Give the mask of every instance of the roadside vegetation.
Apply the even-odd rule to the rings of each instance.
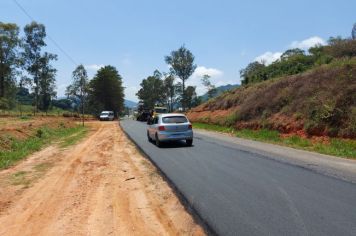
[[[17,24],[0,22],[0,116],[6,116],[17,115],[22,116],[30,113],[34,116],[39,115],[58,115],[73,116],[75,112],[77,117],[81,116],[84,124],[85,114],[98,115],[103,110],[113,110],[117,116],[124,113],[124,89],[122,85],[122,78],[115,67],[107,65],[99,69],[96,74],[92,79],[88,78],[86,70],[83,65],[78,65],[74,70],[72,76],[73,80],[66,90],[66,97],[57,98],[56,83],[57,70],[53,65],[53,61],[57,61],[57,55],[45,51],[46,47],[46,28],[43,24],[33,21],[23,27],[23,31]]]
[[[203,129],[217,132],[226,133],[237,137],[276,144],[320,153],[330,155],[354,159],[356,159],[356,140],[335,138],[309,138],[301,137],[297,135],[291,135],[285,136],[281,133],[275,130],[261,129],[257,130],[245,129],[238,130],[233,128],[219,125],[202,123],[193,123],[193,127],[199,129]]]
[[[299,49],[289,49],[276,61],[268,65],[263,62],[252,62],[245,69],[241,70],[242,86],[224,93],[190,110],[187,114],[190,120],[195,123],[195,127],[224,132],[228,132],[240,137],[290,146],[327,154],[352,158],[356,158],[356,41],[355,37],[345,39],[337,37],[330,38],[327,45],[318,45],[306,51]]]
[[[19,120],[14,119],[0,123],[0,128],[4,127],[6,128],[1,129],[0,140],[0,169],[7,168],[32,153],[39,150],[45,146],[54,142],[58,143],[61,147],[65,147],[74,144],[79,140],[83,138],[87,132],[87,128],[82,126],[77,125],[74,121],[65,121],[65,119],[61,120],[56,118],[48,120],[40,121],[43,122],[37,125],[30,119],[23,119]]]
[[[356,39],[352,38],[344,39],[338,37],[330,38],[327,45],[318,45],[309,49],[308,52],[300,49],[289,49],[277,60],[268,66],[262,62],[252,62],[245,69],[241,70],[242,86],[224,93],[217,97],[213,98],[188,112],[189,118],[194,122],[204,123],[230,127],[238,130],[245,129],[257,130],[262,129],[274,130],[284,134],[295,134],[301,137],[323,136],[332,138],[336,137],[352,139],[356,139]]]

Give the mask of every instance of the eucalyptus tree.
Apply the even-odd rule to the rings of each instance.
[[[11,90],[15,83],[15,72],[19,65],[19,53],[18,51],[20,43],[19,36],[19,28],[16,24],[0,22],[0,99],[7,99]]]
[[[202,81],[203,86],[205,86],[207,90],[207,94],[209,99],[213,98],[215,95],[217,91],[215,85],[212,84],[210,80],[210,76],[206,74],[206,75],[203,76]]]
[[[165,90],[167,101],[167,103],[169,107],[170,112],[172,112],[174,108],[174,105],[177,91],[176,89],[176,85],[174,84],[175,80],[175,79],[174,75],[170,74],[165,74],[164,76],[163,85]]]
[[[45,26],[34,21],[24,27],[24,31],[25,35],[23,41],[23,46],[24,50],[23,52],[24,66],[30,76],[31,74],[33,81],[31,82],[34,94],[34,107],[35,105],[34,113],[36,113],[38,109],[39,101],[40,84],[41,84],[40,80],[46,78],[41,76],[42,71],[47,69],[43,68],[50,64],[50,61],[56,59],[56,56],[54,54],[46,53],[42,54],[42,48],[46,46],[46,44],[44,40],[46,36]],[[47,63],[42,63],[45,61]]]
[[[88,77],[87,72],[83,65],[80,65],[76,67],[77,68],[73,71],[72,76],[73,80],[71,85],[68,86],[66,90],[66,94],[69,96],[73,96],[79,99],[82,116],[82,124],[84,127],[84,112],[86,99],[88,95],[89,87],[89,81]]]
[[[178,50],[174,51],[172,51],[170,55],[165,57],[165,60],[167,64],[171,66],[171,70],[172,74],[176,75],[182,82],[182,106],[184,111],[186,106],[185,102],[186,98],[185,83],[194,72],[197,66],[194,63],[194,56],[185,46],[181,46]]]
[[[56,95],[55,86],[56,79],[55,78],[57,70],[50,64],[51,59],[52,60],[56,60],[58,56],[48,53],[44,53],[44,55],[40,57],[39,62],[39,79],[40,77],[38,84],[38,101],[40,109],[47,112],[50,106],[51,102]]]

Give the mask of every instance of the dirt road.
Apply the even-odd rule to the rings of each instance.
[[[204,235],[202,228],[195,223],[192,218],[184,209],[175,195],[150,162],[141,155],[123,133],[116,122],[90,122],[91,130],[86,138],[77,145],[64,149],[58,147],[54,145],[36,153],[14,167],[0,172],[0,235]]]

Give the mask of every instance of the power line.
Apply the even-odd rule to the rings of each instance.
[[[56,41],[47,33],[48,39],[64,54],[73,64],[77,66],[78,64]],[[26,10],[17,0],[13,0],[13,1],[19,8],[30,20],[35,21],[34,19]]]

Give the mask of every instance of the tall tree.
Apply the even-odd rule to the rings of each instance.
[[[165,57],[165,62],[171,66],[171,72],[179,78],[180,78],[182,82],[182,102],[183,110],[185,110],[186,104],[185,105],[186,98],[185,100],[186,95],[185,90],[185,83],[194,72],[197,66],[194,63],[194,57],[192,53],[187,49],[186,50],[185,46],[181,46],[178,50],[174,51],[172,51],[170,55]]]
[[[44,40],[46,36],[45,26],[34,21],[29,24],[25,26],[24,30],[25,34],[23,45],[24,49],[23,55],[25,67],[27,71],[33,78],[33,83],[32,83],[35,101],[34,100],[35,106],[34,113],[36,113],[38,109],[39,101],[40,84],[40,80],[46,78],[41,76],[41,72],[43,64],[42,62],[48,60],[48,65],[50,60],[53,60],[57,57],[52,54],[47,53],[43,54],[41,53],[42,49],[46,44]]]
[[[39,81],[38,85],[39,87],[38,91],[39,105],[40,109],[47,112],[51,103],[52,99],[56,96],[55,85],[55,78],[57,70],[50,65],[50,61],[52,60],[56,60],[58,56],[48,53],[44,53],[44,54],[39,60]]]
[[[12,86],[15,82],[14,73],[19,64],[19,57],[18,48],[20,40],[19,39],[19,28],[16,24],[6,23],[0,22],[0,99],[7,97],[9,91]]]
[[[105,66],[99,70],[93,79],[89,83],[90,88],[89,92],[90,102],[94,113],[98,114],[101,110],[109,110],[114,111],[116,115],[124,112],[124,88],[122,85],[122,78],[114,66]]]
[[[147,78],[142,80],[141,85],[140,83],[141,88],[137,93],[138,98],[143,102],[145,107],[152,109],[157,104],[161,104],[165,102],[166,95],[165,92],[164,84],[156,70],[152,76],[148,76]]]
[[[205,86],[207,90],[208,98],[210,99],[214,97],[217,91],[215,85],[212,84],[210,80],[210,76],[208,75],[204,75],[202,79],[202,83],[204,87]]]
[[[194,86],[188,86],[186,89],[186,94],[185,98],[182,98],[186,100],[184,101],[188,108],[189,109],[190,109],[198,104],[195,103],[196,99],[197,101],[196,87]]]
[[[89,82],[87,72],[84,67],[83,65],[80,65],[73,71],[72,76],[73,79],[72,84],[67,87],[66,92],[67,96],[73,96],[79,99],[82,116],[82,124],[84,127],[84,116],[85,110],[84,112],[85,106],[85,102],[88,94],[89,88]]]
[[[352,33],[352,39],[355,40],[356,40],[356,22],[353,26]]]
[[[167,103],[169,107],[170,112],[172,112],[174,108],[173,106],[174,106],[176,94],[176,87],[174,83],[175,79],[173,75],[171,74],[167,74],[169,75],[165,75],[165,78],[163,82],[164,86],[164,89],[166,93]]]

